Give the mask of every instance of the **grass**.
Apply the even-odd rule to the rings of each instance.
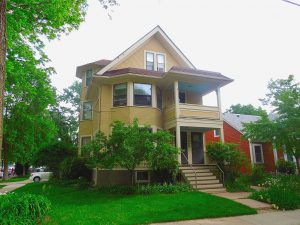
[[[29,178],[29,174],[28,176],[17,177],[13,177],[6,180],[0,180],[0,183],[13,182],[17,182],[27,180]]]
[[[63,224],[65,225],[86,224],[146,224],[156,222],[160,222],[206,218],[233,216],[249,214],[255,214],[256,210],[230,200],[199,192],[191,192],[172,194],[133,195],[113,195],[94,190],[80,190],[51,183],[31,183],[16,190],[17,193],[27,193],[40,194],[45,196],[52,202],[52,209],[50,217],[46,223],[52,225]]]
[[[6,186],[7,185],[0,185],[0,189]]]

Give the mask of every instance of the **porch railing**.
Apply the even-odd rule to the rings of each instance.
[[[189,163],[186,165],[190,166],[190,167],[194,173],[195,180],[196,184],[196,190],[197,188],[197,175],[196,171],[193,167],[191,163],[190,165]],[[187,162],[188,162],[188,159],[184,153],[181,155],[183,155]]]

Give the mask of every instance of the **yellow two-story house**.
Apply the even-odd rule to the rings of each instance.
[[[110,126],[113,121],[118,120],[128,123],[133,122],[134,118],[138,118],[140,124],[150,125],[154,133],[158,129],[168,130],[174,134],[176,146],[184,150],[178,157],[178,161],[183,165],[199,165],[209,163],[205,153],[204,132],[210,130],[217,130],[223,137],[223,122],[222,118],[220,88],[233,80],[219,73],[201,70],[197,69],[159,26],[157,26],[132,45],[113,60],[100,60],[77,67],[76,76],[82,80],[81,107],[79,131],[79,155],[81,147],[91,141],[94,135],[100,130],[107,135],[112,131]],[[119,168],[112,171],[102,171],[102,176],[99,170],[96,177],[98,183],[105,184],[126,183],[127,178],[130,183],[130,176]],[[217,106],[203,106],[203,96],[215,91]],[[147,169],[142,167],[137,169],[136,182],[151,179],[144,173]]]

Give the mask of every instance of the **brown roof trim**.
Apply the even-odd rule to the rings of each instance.
[[[210,78],[220,79],[224,80],[233,81],[232,79],[225,76],[218,72],[215,72],[203,70],[194,69],[185,67],[180,67],[174,66],[168,71],[172,73],[183,74],[193,75],[200,76],[206,76]]]
[[[154,71],[143,69],[138,68],[134,68],[128,67],[129,68],[124,68],[120,69],[107,71],[102,75],[99,76],[105,76],[112,77],[117,75],[128,74],[128,73],[137,74],[148,76],[159,77],[163,77],[165,73],[163,72]]]
[[[101,66],[105,66],[109,64],[111,61],[112,60],[103,59],[96,61],[91,63],[94,64],[96,64]]]

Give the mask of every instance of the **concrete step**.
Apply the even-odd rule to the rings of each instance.
[[[217,176],[205,176],[201,177],[203,176],[199,177],[201,176],[196,176],[196,179],[195,176],[188,176],[185,178],[189,181],[198,180],[198,181],[213,180],[217,180],[216,177]]]
[[[219,188],[223,188],[223,184],[218,183],[216,184],[201,184],[199,185],[198,183],[197,188],[195,184],[193,185],[192,186],[197,189],[199,190],[202,189],[212,189]]]
[[[179,169],[183,170],[188,169],[192,169],[190,168],[197,169],[209,169],[213,167],[205,166],[191,166],[193,167],[187,166],[183,166],[185,167],[179,167]]]
[[[213,176],[213,173],[209,172],[202,172],[204,173],[200,172],[196,172],[196,176],[204,176],[202,177],[207,176]],[[182,174],[184,174],[184,176],[188,177],[195,176],[195,173],[193,172],[187,172]]]
[[[200,192],[211,193],[217,193],[226,192],[226,189],[224,188],[216,188],[212,189],[199,189]]]
[[[202,169],[184,169],[180,170],[184,173],[189,172],[210,172],[210,170],[208,169],[204,169],[200,168]]]
[[[192,185],[196,185],[197,184],[198,186],[202,184],[218,184],[220,183],[218,179],[217,181],[216,179],[214,180],[201,180],[201,181],[199,180],[195,181],[197,180],[190,181],[188,182]]]

